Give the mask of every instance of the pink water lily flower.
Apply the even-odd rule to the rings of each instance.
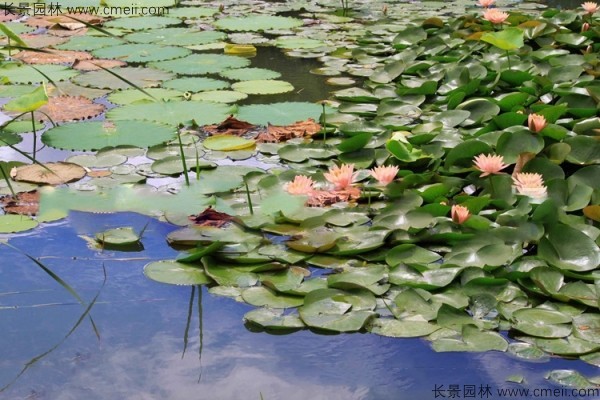
[[[309,177],[303,175],[299,175],[294,178],[294,180],[286,184],[285,188],[288,193],[296,195],[310,195],[315,191],[314,186],[315,182]]]
[[[508,14],[499,10],[495,8],[490,8],[485,11],[483,15],[484,19],[485,19],[494,24],[502,24],[509,16]]]
[[[582,7],[587,13],[592,14],[598,11],[600,8],[597,3],[593,2],[584,2],[582,5]]]
[[[531,197],[537,199],[545,198],[547,194],[547,189],[544,183],[542,175],[535,173],[519,173],[513,177],[513,181],[515,188],[519,194],[525,195]]]
[[[342,164],[344,165],[331,167],[328,172],[324,173],[325,179],[334,185],[334,190],[341,190],[349,188],[352,184],[356,175],[354,172],[354,164]]]
[[[489,8],[491,6],[495,3],[495,0],[479,0],[479,5],[485,8]]]
[[[377,180],[379,184],[386,186],[394,180],[399,170],[398,166],[380,166],[374,168],[370,171],[370,175]]]
[[[528,115],[528,126],[530,130],[536,133],[540,132],[542,130],[547,126],[547,122],[544,116],[534,113]]]
[[[479,177],[483,177],[494,174],[499,174],[501,170],[509,166],[509,164],[504,164],[504,161],[502,155],[490,155],[480,154],[474,158],[474,167],[483,173]]]
[[[469,210],[467,207],[459,205],[453,205],[451,208],[451,217],[453,221],[454,222],[458,224],[463,224],[470,216],[471,215]]]

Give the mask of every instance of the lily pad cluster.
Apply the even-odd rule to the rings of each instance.
[[[30,67],[11,62],[0,66],[0,75],[17,84],[71,79],[81,89],[114,91],[108,98],[120,105],[106,113],[107,120],[61,125],[44,132],[43,142],[54,147],[82,150],[101,149],[97,154],[76,155],[69,160],[94,169],[89,180],[42,192],[42,212],[70,209],[94,211],[135,211],[163,218],[182,227],[166,238],[173,246],[189,248],[176,259],[147,264],[145,274],[152,279],[178,285],[209,285],[212,293],[231,297],[258,307],[244,316],[248,324],[267,330],[311,329],[332,332],[367,331],[388,337],[425,337],[437,351],[505,351],[525,359],[545,359],[550,354],[577,357],[600,367],[598,268],[600,264],[600,145],[597,139],[600,87],[597,81],[600,25],[592,16],[574,11],[547,10],[536,15],[512,12],[503,26],[486,21],[479,10],[461,10],[461,16],[441,19],[439,2],[423,3],[423,19],[405,18],[411,7],[404,3],[374,13],[365,3],[355,14],[364,21],[332,14],[332,3],[304,5],[311,20],[246,14],[248,5],[231,6],[231,16],[214,17],[223,10],[190,14],[222,32],[192,30],[195,44],[186,43],[178,16],[121,18],[103,24],[132,44],[75,36],[58,48],[91,51],[92,56],[126,60],[132,66],[84,72],[58,65],[41,65],[42,77]],[[273,42],[291,56],[321,59],[321,75],[345,74],[361,81],[361,85],[336,91],[328,105],[293,101],[234,106],[238,95],[267,95],[294,90],[273,71],[251,67],[251,60],[238,55],[210,53],[226,37],[258,47],[269,34],[280,37]],[[260,142],[253,134],[208,136],[203,128],[220,122],[233,114],[238,120],[270,129],[314,118],[322,125],[318,132],[286,141]],[[353,194],[327,203],[310,201],[313,192],[348,190]],[[351,171],[342,188],[331,185],[333,172],[344,168]],[[217,223],[202,217],[208,207],[227,216]],[[133,232],[118,231],[100,237],[134,240]],[[144,185],[147,179],[180,177],[165,184]],[[290,190],[301,175],[307,192]],[[145,155],[147,163],[130,165],[127,159]],[[394,174],[379,180],[381,167]],[[5,225],[13,226],[15,218],[4,218]],[[1,133],[12,141],[14,132]]]

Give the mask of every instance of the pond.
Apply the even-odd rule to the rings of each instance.
[[[455,151],[456,164],[444,169],[436,163],[426,165],[421,148],[449,159],[452,147],[477,140],[477,155],[492,148],[515,160],[520,152],[499,144],[488,105],[478,105],[484,122],[464,119],[438,130],[434,115],[446,110],[443,118],[460,119],[465,92],[452,109],[436,97],[436,106],[385,103],[396,65],[382,71],[381,57],[398,57],[408,46],[388,47],[397,35],[407,43],[426,31],[392,25],[406,13],[421,12],[427,18],[443,6],[444,19],[473,8],[466,2],[428,2],[406,5],[390,1],[384,16],[382,3],[350,2],[347,20],[338,2],[318,1],[305,13],[298,2],[226,2],[221,26],[211,25],[220,5],[188,0],[190,24],[218,35],[201,45],[184,47],[179,31],[157,32],[150,42],[124,18],[103,25],[112,33],[146,43],[177,38],[166,46],[192,51],[186,57],[223,54],[221,30],[240,44],[255,43],[257,53],[243,66],[277,72],[282,94],[265,80],[249,90],[222,71],[197,76],[178,71],[177,59],[151,61],[170,77],[158,79],[173,92],[144,87],[149,93],[166,99],[161,109],[138,91],[100,71],[96,80],[73,76],[107,112],[91,113],[86,121],[41,127],[36,138],[23,127],[23,142],[0,148],[0,160],[30,163],[33,147],[37,162],[71,161],[85,166],[88,178],[44,191],[36,228],[0,236],[0,399],[270,399],[599,398],[597,295],[584,296],[597,285],[598,216],[594,214],[600,198],[594,178],[579,172],[598,167],[597,157],[582,150],[558,168],[538,162],[552,198],[563,192],[565,205],[545,212],[560,214],[560,224],[544,213],[541,202],[514,199],[501,175],[493,175],[488,185],[465,175],[473,170]],[[303,207],[306,199],[278,189],[302,172],[322,186],[332,157],[356,164],[363,197],[327,200],[328,207]],[[231,113],[256,125],[289,126],[298,119],[314,118],[325,125],[329,119],[325,135],[320,127],[308,152],[301,136],[286,143],[257,143],[256,126],[230,141],[207,144],[207,132],[196,127],[218,123]],[[294,19],[321,20],[316,28],[296,38],[288,26],[274,27],[264,34],[227,25],[227,20],[258,11]],[[594,119],[598,110],[589,111],[589,100],[576,99],[581,106],[554,118],[545,140],[548,146],[585,135],[570,122]],[[104,134],[129,129],[158,136],[141,150],[133,144],[101,150],[102,135],[82,136],[97,129],[99,123]],[[368,183],[367,170],[375,159],[401,166],[403,182],[414,180],[415,189],[394,182],[387,190]],[[119,124],[147,119],[163,124],[182,123],[181,146],[170,132],[163,140],[150,122],[128,128]],[[574,260],[562,256],[558,226],[572,247],[577,239],[591,250]],[[137,57],[157,56],[140,47],[116,56],[98,47],[98,53],[143,68]],[[558,80],[556,92],[574,102],[587,79],[570,88],[567,78]],[[498,1],[500,7],[539,14],[545,9],[538,3]],[[471,206],[466,225],[449,215],[448,200]],[[528,133],[513,130],[537,154],[555,154]],[[570,75],[581,41],[568,35],[569,58],[561,73]],[[416,99],[421,82],[408,72],[403,99]],[[279,35],[300,42],[282,48],[260,46],[264,38],[275,44]],[[532,258],[540,241],[555,247],[557,255]],[[17,85],[2,85],[0,93],[6,103],[19,96]],[[288,307],[282,316],[251,314],[264,305],[278,309]],[[447,85],[470,86],[460,73],[444,75]],[[565,9],[578,8],[580,2],[548,0],[542,4]],[[409,143],[390,133],[406,129],[421,138]],[[491,241],[490,247],[461,247],[461,242],[476,243],[476,235]],[[131,81],[142,87],[149,77],[119,70]],[[74,125],[82,137],[60,138],[59,130]],[[3,65],[0,73],[26,87],[26,82]],[[429,128],[445,142],[444,149],[430,145]],[[325,297],[313,299],[317,312],[311,315],[308,300],[313,288]],[[223,104],[224,91],[250,96]],[[416,323],[385,331],[385,320]],[[13,180],[13,189],[24,192],[37,186]],[[352,85],[332,85],[329,78],[352,78]],[[202,213],[210,206],[224,214],[212,219]],[[432,165],[443,171],[435,179],[425,176]],[[484,231],[497,228],[502,241],[494,241]],[[20,22],[6,22],[17,32],[29,30]],[[427,66],[430,80],[440,73],[433,63]],[[41,63],[40,69],[53,77],[58,70]],[[479,65],[468,66],[483,86]],[[465,137],[458,141],[452,129],[459,124]],[[189,176],[183,175],[180,154],[184,152]],[[440,55],[439,62],[453,62],[454,53]],[[195,234],[185,227],[196,214]],[[367,88],[361,92],[338,92],[348,87]],[[217,103],[201,98],[214,90]],[[200,79],[177,82],[175,74]],[[515,69],[525,65],[513,51]],[[520,119],[498,99],[504,113]],[[2,194],[11,193],[5,181],[0,179]],[[362,314],[367,315],[356,329],[350,327]],[[203,68],[213,61],[201,60],[192,68]],[[369,136],[362,145],[346,140]],[[131,234],[110,231],[131,226]],[[499,51],[482,57],[506,58]],[[562,173],[552,186],[547,177]],[[402,152],[387,145],[402,142]],[[524,237],[516,247],[510,236]],[[171,28],[189,28],[179,20]],[[199,107],[188,113],[185,102]],[[379,115],[388,105],[393,114]],[[550,61],[539,68],[557,68]],[[520,312],[524,319],[506,317]],[[597,53],[598,34],[592,38]],[[329,98],[327,106],[315,102]]]

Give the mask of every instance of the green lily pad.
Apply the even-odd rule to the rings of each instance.
[[[413,244],[403,244],[395,247],[387,253],[386,258],[387,265],[394,267],[402,263],[408,264],[412,263],[423,264],[433,263],[442,257],[438,254]]]
[[[423,321],[400,320],[385,318],[375,318],[367,329],[371,332],[383,336],[400,338],[419,337],[426,336],[440,329],[440,327],[429,322]]]
[[[373,318],[375,314],[372,310],[375,305],[374,297],[367,296],[362,292],[358,292],[354,294],[332,289],[318,289],[307,294],[304,300],[304,305],[299,308],[300,317],[305,324],[314,328],[338,332],[351,332],[361,330],[369,319]]]
[[[46,93],[46,89],[44,84],[31,92],[18,97],[10,101],[3,106],[4,109],[8,111],[12,111],[20,113],[26,113],[34,111],[44,105],[48,102],[48,97]]]
[[[226,119],[231,113],[231,106],[224,104],[210,102],[188,101],[172,101],[167,103],[161,102],[157,102],[137,104],[132,104],[112,109],[106,113],[106,117],[111,120],[117,121],[126,120],[140,120],[153,121],[174,127],[180,124],[185,124],[190,125],[193,121],[199,125],[204,125],[218,123]]]
[[[242,57],[236,56],[217,54],[192,54],[188,56],[174,60],[156,62],[151,64],[153,67],[170,72],[182,75],[202,75],[215,73],[219,73],[227,69],[242,68],[248,66],[251,62],[247,59]]]
[[[600,249],[596,243],[588,236],[580,231],[567,225],[557,224],[550,229],[545,237],[540,240],[538,251],[538,256],[545,260],[551,265],[564,270],[580,271],[588,271],[597,268],[600,263]]]
[[[146,102],[155,101],[154,99],[136,89],[132,88],[114,92],[109,95],[108,99],[111,103],[119,105],[124,105],[139,102]],[[178,100],[183,100],[183,92],[171,89],[157,88],[149,88],[144,90],[161,101]]]
[[[464,325],[462,329],[462,339],[445,338],[441,338],[433,341],[432,345],[434,350],[438,352],[468,351],[469,352],[500,351],[505,352],[508,347],[508,342],[499,333],[488,331],[482,331],[474,325]]]
[[[277,293],[265,287],[252,287],[242,291],[242,298],[249,304],[256,306],[266,306],[272,308],[286,308],[299,307],[304,303],[304,299],[302,297],[292,296]]]
[[[211,136],[205,139],[202,143],[204,147],[211,150],[222,151],[232,151],[244,149],[255,146],[255,141],[251,139],[246,139],[238,136],[230,135],[217,135],[215,136]]]
[[[170,73],[152,68],[135,67],[124,67],[122,68],[114,68],[110,70],[115,74],[138,86],[143,88],[159,86],[162,81],[171,79],[174,76]],[[103,70],[96,70],[87,72],[78,76],[72,80],[76,84],[89,87],[104,89],[130,89],[131,85],[108,72]]]
[[[139,17],[127,18],[119,18],[109,21],[104,24],[104,27],[109,28],[117,28],[127,30],[132,30],[134,31],[139,30],[156,29],[172,25],[177,25],[181,23],[179,19],[171,17],[159,16],[137,16]],[[157,5],[155,2],[153,5]]]
[[[518,49],[524,46],[524,33],[521,29],[514,27],[509,27],[500,31],[494,32],[487,32],[482,35],[481,38],[482,41],[489,43],[497,47],[502,50],[508,51]]]
[[[253,124],[264,125],[270,123],[274,125],[288,125],[298,121],[302,121],[311,118],[318,120],[322,112],[322,107],[317,104],[305,102],[285,102],[283,103],[257,104],[242,106],[238,107],[237,119],[245,121]]]
[[[34,228],[38,226],[38,222],[30,217],[26,216],[18,215],[0,215],[0,233],[13,233],[26,231]]]
[[[65,149],[78,150],[93,150],[124,145],[129,145],[141,147],[148,147],[172,140],[177,135],[173,128],[163,125],[142,121],[121,121],[109,122],[94,121],[62,125],[43,132],[42,141],[48,146]]]
[[[95,237],[98,242],[108,245],[121,246],[134,244],[140,242],[140,235],[135,232],[132,227],[122,227],[120,228],[110,229],[106,231],[97,233]]]
[[[290,92],[295,88],[288,82],[279,80],[269,79],[267,80],[251,80],[243,81],[232,84],[232,89],[243,93],[252,94],[276,94]]]
[[[153,43],[149,44],[125,44],[101,48],[92,52],[95,57],[107,59],[117,59],[122,61],[140,63],[156,61],[170,60],[180,58],[189,55],[191,51],[182,47],[174,46],[157,46]]]
[[[185,78],[179,78],[163,82],[162,87],[168,89],[173,89],[182,92],[188,92],[195,93],[205,91],[226,89],[231,86],[228,82],[211,78],[201,77],[187,77]]]
[[[305,325],[297,315],[284,315],[282,310],[278,309],[258,308],[260,309],[252,310],[244,315],[244,320],[259,326],[265,329],[278,330],[290,330],[301,329],[305,327]]]
[[[273,70],[262,68],[240,68],[238,69],[232,69],[221,72],[219,75],[225,78],[238,81],[268,80],[273,79],[277,79],[282,75],[278,72]]]
[[[124,39],[134,43],[138,43],[160,45],[187,46],[208,44],[224,40],[226,36],[223,32],[213,31],[209,31],[193,30],[189,28],[177,27],[169,27],[165,28],[153,29],[131,33],[125,36]]]
[[[144,268],[144,274],[149,278],[158,282],[176,285],[203,285],[211,283],[212,281],[205,273],[203,269],[178,262],[174,260],[164,260],[147,264]]]
[[[67,80],[78,75],[80,72],[60,65],[52,65],[48,64],[42,65],[36,65],[35,67],[23,64],[9,62],[0,66],[0,76],[6,77],[10,83],[17,84],[26,84],[48,82],[46,76],[55,82]]]
[[[239,17],[229,17],[220,19],[214,23],[220,29],[231,31],[257,31],[276,30],[289,29],[301,26],[302,25],[302,21],[298,19],[289,17],[262,15],[249,15],[251,16]]]
[[[216,90],[212,91],[203,91],[199,93],[192,95],[191,99],[195,101],[206,101],[220,103],[234,103],[246,99],[248,96],[248,94],[236,91],[230,90]]]

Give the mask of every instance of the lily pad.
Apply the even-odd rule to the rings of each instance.
[[[277,30],[294,28],[302,25],[302,21],[296,18],[276,16],[260,15],[251,15],[244,17],[229,17],[221,19],[215,22],[215,25],[220,29],[231,31],[256,31]]]
[[[242,68],[248,66],[251,62],[247,59],[242,57],[236,56],[216,54],[194,54],[174,60],[157,62],[151,64],[153,67],[170,72],[182,75],[202,75],[215,73],[219,73],[227,69]]]
[[[371,323],[368,329],[372,333],[384,336],[400,338],[421,337],[426,336],[442,328],[430,322],[423,321],[401,320],[386,318],[376,318]]]
[[[56,163],[34,164],[21,166],[11,171],[11,176],[14,180],[31,183],[41,184],[58,185],[77,181],[83,178],[86,174],[85,169],[78,165],[73,163],[61,162]]]
[[[14,233],[26,231],[34,228],[38,226],[38,222],[30,217],[21,215],[0,215],[0,233]]]
[[[144,268],[144,274],[149,278],[158,282],[176,285],[202,285],[211,283],[212,281],[204,272],[203,268],[195,267],[172,260],[164,260],[147,264]]]
[[[181,47],[175,46],[157,46],[154,44],[123,44],[121,45],[106,47],[91,52],[95,57],[109,59],[116,59],[127,62],[133,62],[140,63],[156,61],[170,60],[183,57],[190,54],[191,51]]]
[[[113,147],[127,145],[142,147],[148,147],[172,140],[176,134],[175,130],[171,127],[143,121],[122,121],[108,122],[94,121],[90,122],[63,125],[51,129],[43,133],[42,141],[49,146],[59,148],[77,150],[94,150],[106,147]]]
[[[301,329],[305,327],[305,325],[297,315],[284,315],[282,310],[277,309],[259,308],[260,309],[252,310],[244,315],[244,320],[261,327],[265,329],[276,330],[288,330]]]
[[[204,147],[211,150],[222,151],[232,151],[244,149],[255,146],[255,141],[251,139],[246,139],[238,136],[230,135],[217,135],[206,138],[202,143]]]
[[[271,79],[267,80],[250,80],[234,83],[231,88],[242,93],[253,94],[259,94],[263,95],[268,94],[273,94],[284,93],[292,91],[294,88],[289,82],[278,80]]]
[[[140,235],[134,231],[132,227],[121,227],[107,230],[96,234],[96,240],[102,243],[107,245],[122,246],[134,244],[140,242]]]
[[[248,303],[255,306],[267,306],[271,308],[288,308],[301,306],[304,302],[303,297],[291,296],[278,293],[265,287],[259,286],[261,287],[254,287],[246,289],[242,292],[242,298]]]

